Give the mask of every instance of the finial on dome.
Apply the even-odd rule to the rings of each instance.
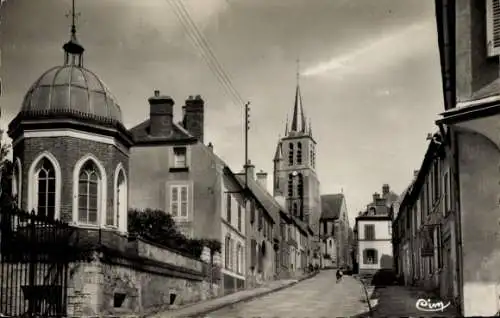
[[[76,37],[76,21],[80,14],[75,11],[75,0],[72,0],[72,9],[70,13],[65,16],[73,18],[72,19],[70,40],[62,46],[65,52],[65,65],[69,64],[76,65],[80,67],[83,65],[83,57],[82,57],[84,50],[83,46],[79,43]]]

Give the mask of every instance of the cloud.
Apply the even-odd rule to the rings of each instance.
[[[372,71],[390,63],[394,64],[399,59],[404,57],[408,51],[408,46],[412,46],[404,39],[414,39],[412,43],[418,43],[415,37],[423,38],[424,41],[429,39],[428,33],[421,31],[427,29],[432,25],[427,21],[412,24],[402,29],[387,33],[367,43],[364,46],[353,49],[349,52],[339,56],[336,56],[325,62],[321,62],[308,68],[302,72],[302,75],[307,77],[325,75],[330,75],[337,73],[336,77],[343,78],[342,73],[353,71],[367,71],[366,67],[360,67],[360,65],[368,65]],[[406,44],[401,47],[401,43]]]

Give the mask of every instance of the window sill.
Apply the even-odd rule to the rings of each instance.
[[[171,167],[170,169],[169,167],[169,172],[189,172],[189,167]]]

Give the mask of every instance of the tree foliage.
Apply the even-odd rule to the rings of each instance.
[[[173,218],[162,210],[148,209],[142,210],[132,209],[128,211],[128,232],[136,234],[150,241],[185,254],[198,258],[200,257],[204,246],[209,247],[212,251],[216,251],[220,252],[221,248],[220,242],[216,240],[198,239],[190,239],[183,235],[178,229]]]

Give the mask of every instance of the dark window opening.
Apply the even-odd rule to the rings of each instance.
[[[122,293],[114,293],[113,302],[114,309],[115,308],[120,308],[123,304],[126,297],[126,294]]]
[[[300,142],[298,142],[297,147],[298,148],[297,151],[297,165],[302,165],[302,143]]]

